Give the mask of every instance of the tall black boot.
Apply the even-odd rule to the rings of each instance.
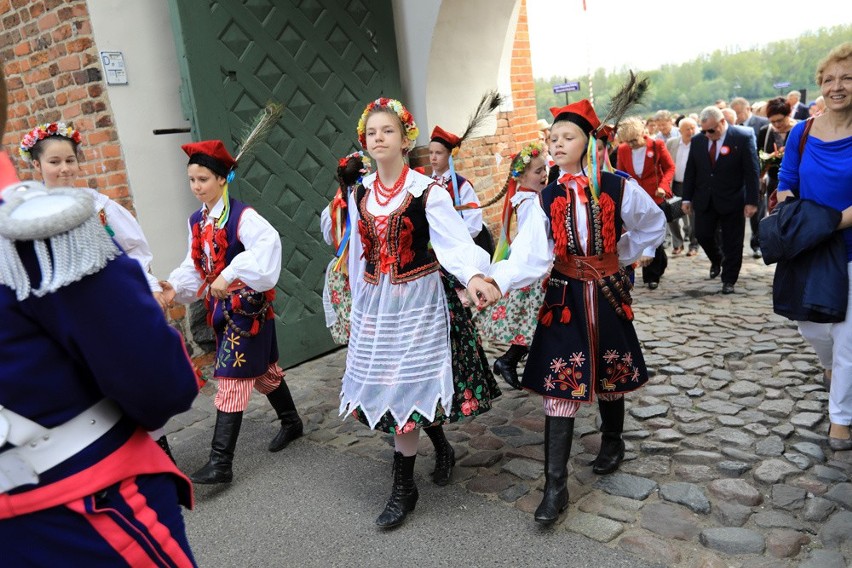
[[[413,478],[416,456],[404,456],[399,452],[394,453],[392,492],[384,510],[376,520],[376,524],[382,528],[392,528],[401,524],[405,519],[408,513],[414,511],[419,494]]]
[[[172,462],[176,464],[176,461],[171,451],[166,435],[163,435],[155,441],[163,450],[166,454],[171,460]]]
[[[509,385],[518,390],[522,389],[517,372],[517,366],[520,361],[529,351],[528,347],[520,345],[512,344],[505,354],[495,360],[493,368],[494,373],[500,375]]]
[[[268,394],[267,397],[275,410],[281,422],[281,428],[268,447],[269,452],[276,452],[282,450],[292,441],[302,436],[303,432],[303,423],[297,412],[291,395],[286,383],[282,380],[278,388]]]
[[[567,418],[546,416],[545,423],[545,485],[543,498],[534,515],[535,521],[544,524],[552,524],[567,507],[569,496],[567,486],[567,466],[572,444],[574,425],[574,418]]]
[[[190,476],[193,483],[202,484],[230,483],[233,479],[232,466],[234,452],[242,421],[243,413],[239,412],[230,413],[217,410],[217,416],[211,448],[210,457],[207,464]]]
[[[433,481],[436,485],[443,486],[447,485],[451,479],[453,468],[455,464],[455,452],[446,437],[442,426],[438,425],[424,428],[424,430],[434,445],[435,451],[435,468],[432,474]]]
[[[601,417],[601,426],[602,438],[600,450],[597,457],[592,463],[594,473],[602,475],[611,473],[615,471],[624,458],[625,446],[622,436],[624,421],[625,404],[624,397],[611,401],[607,401],[599,398],[599,409]]]

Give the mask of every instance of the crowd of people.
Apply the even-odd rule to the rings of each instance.
[[[625,395],[647,383],[648,373],[633,322],[635,268],[649,290],[660,289],[670,255],[706,253],[710,279],[720,277],[722,294],[734,293],[743,259],[746,219],[754,219],[750,244],[757,259],[765,242],[775,252],[792,236],[775,227],[762,237],[760,221],[778,201],[777,211],[808,227],[801,204],[814,202],[829,222],[811,230],[809,247],[789,247],[783,262],[796,262],[833,242],[849,273],[832,280],[840,298],[817,318],[810,303],[797,311],[801,333],[814,346],[830,383],[830,447],[852,449],[852,162],[852,42],[835,48],[817,67],[820,103],[805,107],[796,92],[753,106],[745,98],[717,102],[688,117],[659,110],[649,119],[633,113],[647,82],[631,75],[602,119],[588,99],[551,109],[552,120],[539,125],[543,140],[518,148],[499,196],[481,204],[470,181],[457,172],[453,156],[478,123],[472,122],[461,136],[435,125],[428,145],[431,173],[409,167],[408,157],[420,133],[414,118],[401,101],[383,97],[368,103],[355,129],[362,149],[338,160],[336,193],[321,217],[322,235],[333,251],[323,295],[327,321],[336,341],[348,345],[339,412],[394,438],[391,493],[375,524],[385,529],[402,524],[420,498],[413,472],[421,429],[435,446],[434,484],[450,482],[456,457],[443,426],[488,412],[502,395],[494,374],[540,398],[544,415],[545,487],[534,520],[549,526],[568,506],[567,472],[576,415],[582,404],[598,403],[602,444],[591,470],[601,476],[615,471],[624,458]],[[154,558],[192,566],[179,505],[192,506],[191,486],[170,457],[161,429],[170,417],[187,409],[197,393],[197,377],[180,338],[163,317],[166,308],[202,298],[216,338],[216,418],[208,462],[188,478],[198,484],[230,483],[238,434],[252,388],[267,396],[281,423],[268,451],[277,452],[302,435],[303,425],[278,362],[273,302],[282,262],[279,234],[256,210],[228,194],[237,166],[251,145],[246,140],[235,158],[221,140],[207,140],[184,145],[190,189],[202,206],[189,217],[185,260],[162,281],[150,273],[151,252],[134,216],[94,191],[74,189],[82,134],[62,122],[37,126],[22,139],[19,152],[43,183],[17,183],[11,162],[0,160],[4,186],[0,208],[0,314],[9,324],[0,331],[0,408],[5,443],[0,458],[0,538],[39,543],[43,562],[68,549],[104,564]],[[483,231],[481,208],[503,201],[502,225],[496,246],[475,240]],[[480,336],[511,346],[491,369]],[[61,397],[32,396],[48,379]],[[481,120],[493,107],[481,105],[474,117]],[[135,518],[135,523],[117,523],[117,514]],[[516,366],[528,357],[521,377]]]

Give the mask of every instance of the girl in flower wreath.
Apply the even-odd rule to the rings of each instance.
[[[602,170],[595,151],[596,133],[603,127],[588,99],[552,110],[551,150],[561,176],[542,191],[542,205],[547,218],[546,240],[531,243],[540,250],[553,250],[554,258],[521,386],[542,396],[545,415],[545,484],[543,498],[533,517],[541,524],[553,524],[568,505],[567,465],[573,438],[574,417],[581,404],[598,400],[601,415],[602,445],[592,467],[597,474],[614,472],[625,455],[621,435],[624,417],[624,393],[637,389],[649,379],[632,321],[629,268],[648,246],[657,247],[665,238],[665,219],[662,212],[637,182]],[[647,84],[631,75],[631,80],[612,101],[609,118],[621,116],[643,93]],[[499,263],[492,269],[492,277],[502,290],[518,287],[516,281],[542,276],[539,272],[526,274],[507,278]],[[510,264],[527,255],[518,245],[517,238],[510,258],[502,263]]]
[[[539,263],[538,269],[543,273],[547,271],[551,263],[551,256],[548,251],[531,251],[530,240],[537,238],[534,231],[545,229],[540,221],[544,214],[540,206],[540,193],[546,184],[548,174],[547,153],[542,142],[533,142],[512,157],[510,171],[502,191],[496,196],[481,206],[486,207],[504,198],[501,234],[492,260],[496,263],[509,257],[510,249],[519,249],[539,254],[529,254],[521,260],[527,265]],[[509,291],[493,306],[476,314],[474,320],[483,335],[496,342],[509,345],[509,350],[495,360],[493,370],[515,389],[522,389],[517,372],[517,364],[528,352],[536,322],[536,318],[543,301],[543,279],[539,279],[518,289]],[[525,231],[518,231],[518,239],[512,240],[512,217],[517,214],[518,227],[530,227]],[[528,267],[525,272],[535,272],[536,268]]]
[[[323,302],[327,325],[334,341],[339,344],[344,345],[348,343],[350,322],[351,298],[347,268],[348,264],[348,248],[351,231],[348,213],[348,199],[352,190],[371,169],[371,160],[361,151],[357,151],[339,159],[336,175],[339,185],[334,198],[321,214],[321,228],[325,242],[333,248],[335,255],[327,267],[323,295]]]
[[[483,278],[489,267],[488,254],[473,242],[448,193],[428,177],[408,168],[406,157],[419,132],[410,112],[396,99],[380,98],[366,106],[358,125],[359,141],[375,162],[377,171],[366,176],[349,198],[351,234],[348,259],[352,302],[350,340],[340,399],[340,414],[350,413],[371,428],[394,434],[394,478],[390,497],[376,524],[384,529],[400,525],[416,505],[418,494],[413,475],[420,430],[486,412],[499,392],[472,324],[452,286],[440,273],[439,264],[466,286],[472,301],[483,308],[501,297],[499,291]],[[446,449],[436,462],[451,456]]]
[[[63,122],[54,122],[36,126],[21,139],[18,155],[27,163],[31,163],[36,173],[48,189],[74,187],[80,172],[79,158],[82,138],[80,132]],[[151,272],[150,266],[153,258],[148,242],[137,220],[128,210],[94,189],[87,187],[75,187],[92,197],[96,214],[107,232],[120,246],[129,257],[137,261],[143,272],[154,297],[165,312],[166,306],[158,280]],[[173,459],[164,429],[160,429],[150,433],[166,453]]]

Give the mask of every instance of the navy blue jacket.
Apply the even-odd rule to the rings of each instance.
[[[820,323],[834,323],[844,321],[847,308],[849,286],[846,250],[846,245],[841,231],[836,230],[842,214],[835,209],[821,205],[810,200],[788,199],[777,206],[773,214],[761,220],[759,229],[760,245],[764,260],[767,265],[777,262],[773,285],[773,305],[775,313],[797,321],[810,321]]]

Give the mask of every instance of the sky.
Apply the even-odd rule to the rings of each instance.
[[[549,78],[555,76],[579,77],[587,75],[590,65],[592,70],[603,67],[608,73],[626,66],[635,70],[654,70],[667,63],[678,64],[717,50],[729,49],[739,51],[762,46],[773,41],[796,38],[804,32],[845,24],[852,24],[852,8],[849,0],[818,0],[812,4],[798,0],[774,0],[770,2],[749,2],[745,0],[585,0],[587,10],[583,12],[583,0],[527,0],[527,8],[534,78]],[[613,22],[607,41],[601,41],[606,22]],[[593,44],[588,41],[592,36],[589,27],[595,30]],[[691,29],[687,29],[686,22],[691,22]]]

